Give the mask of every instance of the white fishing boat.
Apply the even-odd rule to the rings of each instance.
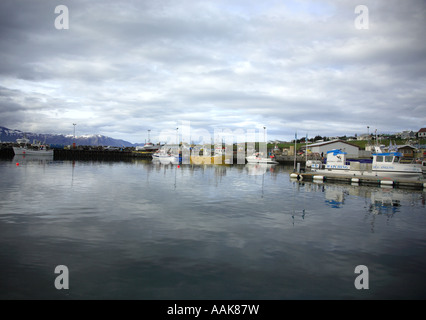
[[[332,150],[327,152],[327,157],[326,164],[319,169],[314,169],[315,172],[322,173],[328,173],[350,175],[378,176],[385,177],[416,178],[422,178],[422,169],[421,164],[401,162],[403,154],[396,152],[391,152],[385,153],[381,152],[373,154],[372,163],[364,163],[357,161],[348,161],[346,158],[346,153],[339,150]]]
[[[272,158],[267,156],[260,152],[255,152],[253,155],[249,156],[246,157],[247,162],[250,163],[256,163],[273,164],[277,164],[279,163]]]
[[[181,162],[180,149],[178,148],[170,148],[163,147],[157,152],[156,152],[152,155],[153,159],[153,160],[157,160],[161,162],[159,163],[166,164],[177,164]]]
[[[13,147],[14,154],[17,155],[26,155],[49,156],[53,156],[53,149],[49,149],[47,145],[45,143],[43,144],[39,141],[33,141],[33,144],[30,145],[30,141],[25,135],[23,136],[25,137],[16,139],[16,142],[20,145],[17,147]]]
[[[158,160],[160,157],[161,156],[167,155],[167,151],[166,148],[162,148],[156,151],[152,154],[152,159],[154,160]]]
[[[396,152],[392,152],[388,153],[383,153],[373,154],[373,161],[372,170],[375,172],[388,174],[390,173],[407,177],[411,176],[416,177],[422,175],[422,168],[421,164],[413,163],[414,162],[407,163],[401,162],[402,157],[403,157],[402,153]]]
[[[179,155],[173,154],[166,154],[158,156],[158,160],[163,164],[176,164],[180,163],[180,159]]]

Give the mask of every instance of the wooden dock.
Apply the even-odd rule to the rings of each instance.
[[[326,182],[337,182],[353,184],[359,185],[374,186],[385,186],[397,188],[417,189],[426,189],[426,180],[424,179],[419,180],[399,178],[394,178],[374,176],[348,175],[335,174],[329,173],[308,172],[304,173],[294,173],[290,174],[290,178],[301,181]]]

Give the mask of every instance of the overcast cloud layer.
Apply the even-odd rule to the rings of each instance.
[[[260,129],[266,126],[269,139],[291,139],[296,131],[302,135],[350,135],[366,133],[368,126],[381,132],[416,130],[426,126],[426,2],[422,0],[314,1],[181,0],[111,1],[0,0],[0,125],[14,129],[44,133],[73,133],[73,123],[77,123],[77,135],[98,133],[134,142],[144,142],[150,129],[153,141],[161,130],[175,130],[180,121],[191,121],[191,128],[204,128],[213,134],[214,128]],[[360,30],[355,27],[355,6],[365,4],[369,10],[369,30]],[[55,29],[55,8],[65,4],[69,10],[69,30]]]

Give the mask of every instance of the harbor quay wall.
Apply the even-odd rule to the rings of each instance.
[[[0,149],[0,158],[6,159],[10,159],[14,157],[14,153],[13,148],[8,146],[9,147],[3,147],[3,145]]]
[[[133,158],[138,157],[136,158],[152,159],[152,152],[134,152],[130,151],[110,150],[90,150],[68,149],[54,149],[54,159],[57,160],[116,160]]]

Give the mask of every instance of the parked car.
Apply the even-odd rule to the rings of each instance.
[[[104,148],[106,149],[104,150],[113,151],[117,151],[121,149],[118,147],[112,146],[108,146]]]

